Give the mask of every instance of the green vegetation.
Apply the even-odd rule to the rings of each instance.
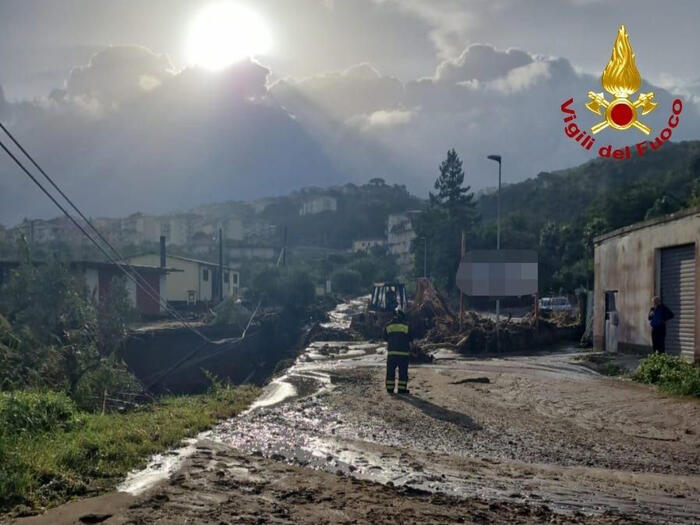
[[[593,238],[597,235],[637,222],[700,204],[700,141],[666,144],[661,150],[624,162],[614,162],[604,159],[597,159],[575,168],[549,173],[540,173],[537,177],[503,187],[501,194],[501,246],[505,248],[533,249],[538,251],[540,258],[540,292],[545,293],[561,290],[571,291],[581,285],[591,287],[593,282]],[[477,202],[477,210],[482,218],[482,223],[468,239],[468,248],[494,248],[496,241],[496,193],[480,196]],[[456,235],[452,242],[459,243]]]
[[[471,235],[478,219],[475,210],[475,203],[468,187],[463,187],[465,175],[461,161],[455,150],[448,151],[446,160],[442,162],[439,168],[440,174],[435,183],[436,194],[430,193],[428,203],[414,221],[414,228],[418,239],[427,238],[430,244],[428,265],[430,273],[437,285],[449,293],[455,289],[455,278],[460,259],[460,239],[462,230]],[[415,241],[412,247],[415,258],[415,275],[423,275],[423,247],[421,242]]]
[[[360,239],[385,238],[386,219],[389,214],[420,208],[422,200],[410,194],[404,185],[388,185],[382,179],[376,178],[364,185],[346,184],[345,186],[326,189],[306,188],[283,198],[277,199],[262,212],[261,217],[274,224],[287,226],[289,246],[311,246],[341,249],[349,249],[352,245],[353,240]],[[299,211],[303,203],[320,195],[333,197],[337,203],[337,210],[308,215],[300,215]]]
[[[11,272],[10,278],[0,291],[0,391],[12,391],[25,388],[34,389],[46,389],[64,392],[83,409],[101,409],[108,391],[111,399],[121,402],[140,391],[140,387],[119,357],[119,352],[125,340],[127,331],[126,324],[132,313],[124,283],[116,278],[111,284],[110,298],[98,308],[89,297],[85,284],[70,272],[66,262],[58,257],[44,264],[32,264],[27,250],[22,264]]]
[[[644,383],[657,385],[662,391],[676,395],[700,397],[700,367],[691,364],[679,358],[665,354],[654,353],[642,361],[633,376],[634,380]]]
[[[113,488],[130,470],[143,467],[150,455],[178,445],[183,438],[190,437],[214,424],[217,420],[234,416],[249,405],[259,392],[253,387],[235,388],[218,384],[206,395],[163,398],[157,402],[127,413],[101,415],[80,411],[65,394],[48,392],[24,392],[0,393],[0,512],[29,512],[64,502],[78,496],[93,495]]]
[[[361,288],[362,275],[357,271],[347,268],[342,268],[333,273],[331,278],[332,288],[334,291],[340,294],[345,295],[355,294],[359,292]]]

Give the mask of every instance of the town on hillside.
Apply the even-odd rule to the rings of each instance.
[[[651,2],[404,0],[217,0],[161,1],[21,0],[0,5],[0,525],[140,524],[394,524],[635,525],[700,523],[700,83],[699,2]]]

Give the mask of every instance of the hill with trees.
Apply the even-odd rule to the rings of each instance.
[[[615,161],[608,159],[597,159],[574,168],[548,173],[544,172],[531,179],[503,187],[501,193],[501,242],[503,248],[536,249],[540,255],[540,290],[544,292],[562,289],[570,291],[581,285],[592,286],[592,241],[595,236],[633,223],[700,204],[700,141],[687,141],[678,143],[669,143],[659,150],[628,161]],[[481,218],[480,226],[472,230],[468,248],[495,248],[497,196],[494,192],[478,198],[476,208]],[[506,179],[508,158],[504,160],[504,172]]]

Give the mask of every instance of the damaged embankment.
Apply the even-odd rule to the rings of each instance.
[[[243,411],[259,396],[260,390],[256,386],[233,387],[228,382],[262,384],[285,359],[295,357],[302,332],[301,319],[283,319],[282,314],[268,311],[260,315],[252,325],[250,338],[224,352],[216,345],[204,345],[195,353],[202,340],[195,341],[190,331],[173,328],[135,331],[129,338],[123,356],[130,369],[145,387],[152,381],[150,392],[171,394],[119,412],[99,414],[79,410],[67,396],[60,394],[4,394],[0,401],[0,420],[14,423],[0,428],[0,512],[18,515],[32,514],[72,499],[92,496],[114,489],[131,470],[144,468],[151,456],[163,453],[162,459],[165,464],[172,454],[165,451],[181,445],[183,439],[194,437],[223,419],[231,418]],[[212,340],[240,336],[240,329],[232,326],[203,326],[199,329]],[[51,420],[40,426],[29,424],[50,416]]]

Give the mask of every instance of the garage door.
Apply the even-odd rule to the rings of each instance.
[[[664,303],[675,315],[674,319],[667,323],[666,349],[669,354],[681,355],[692,360],[694,353],[695,309],[695,248],[693,244],[664,249],[661,252],[661,296]]]

